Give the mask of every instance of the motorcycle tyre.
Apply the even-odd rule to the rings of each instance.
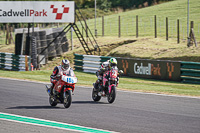
[[[53,102],[52,98],[53,100],[53,97],[49,96],[49,102],[51,106],[55,107],[57,104],[56,100],[55,98]]]
[[[109,103],[113,103],[116,97],[116,87],[114,86],[112,86],[111,91],[112,92],[107,95],[107,99]]]
[[[94,88],[93,87],[92,95],[92,99],[96,102],[100,100],[101,98],[101,96],[98,96],[98,91],[95,92]]]
[[[69,108],[72,102],[72,92],[73,91],[69,90],[65,92],[64,91],[63,96],[63,104],[65,108]],[[65,94],[67,96],[69,97],[66,97],[64,96],[64,92]],[[67,102],[64,101],[67,100]]]

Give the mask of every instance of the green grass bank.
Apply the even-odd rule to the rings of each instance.
[[[127,36],[125,37],[131,36],[135,37],[136,35],[136,16],[138,16],[138,21],[139,37],[152,36],[153,38],[155,29],[154,26],[154,18],[156,14],[157,20],[157,36],[160,37],[165,37],[166,35],[166,18],[168,18],[169,37],[172,38],[176,38],[177,36],[177,20],[179,20],[180,24],[180,35],[181,41],[185,41],[187,38],[187,5],[188,0],[175,0],[173,1],[172,1],[156,5],[144,8],[131,10],[129,11],[121,12],[116,14],[108,15],[104,16],[104,36],[118,36],[119,26],[119,17],[120,15],[121,29],[121,36]],[[194,21],[194,30],[196,37],[199,42],[200,38],[200,31],[199,33],[200,20],[198,16],[200,16],[200,11],[199,13],[200,5],[200,0],[190,0],[189,5],[189,21]],[[97,12],[96,25],[97,32],[98,36],[102,36],[102,14]],[[92,32],[94,33],[95,29],[95,19],[88,19],[87,22]],[[90,13],[93,14],[93,12]]]

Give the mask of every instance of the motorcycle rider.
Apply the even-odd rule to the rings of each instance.
[[[109,70],[113,67],[118,70],[117,65],[117,60],[114,58],[110,58],[112,59],[105,61],[107,62],[103,62],[99,69],[100,70],[97,70],[96,74],[97,78],[98,78],[94,84],[94,88],[97,89],[98,89],[98,84],[101,84],[103,79],[103,76],[104,72]],[[122,69],[121,71],[120,69],[118,76],[123,73]]]
[[[51,85],[48,90],[48,93],[51,94],[52,94],[54,86],[58,80],[62,75],[70,76],[74,77],[75,75],[72,68],[71,69],[69,60],[65,59],[63,59],[60,65],[55,67],[52,74],[51,73],[50,79]],[[72,89],[74,89],[75,85],[72,85]]]

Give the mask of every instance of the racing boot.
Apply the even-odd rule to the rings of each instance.
[[[51,95],[53,94],[53,83],[50,85],[46,85],[47,91],[48,94]]]
[[[98,91],[98,83],[96,82],[94,83],[93,84],[95,92],[96,91]]]

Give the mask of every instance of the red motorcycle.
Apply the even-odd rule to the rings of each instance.
[[[71,104],[72,100],[72,93],[74,90],[76,82],[77,84],[77,79],[76,77],[72,77],[64,75],[61,76],[54,80],[57,80],[56,84],[54,85],[53,90],[54,91],[50,92],[50,89],[47,85],[46,88],[47,86],[47,91],[49,94],[49,102],[51,106],[56,106],[58,102],[59,103],[65,104],[64,105],[65,108],[69,108]]]
[[[118,86],[119,78],[118,69],[117,69],[114,67],[113,67],[108,71],[106,71],[103,75],[103,79],[102,83],[98,84],[98,86],[95,90],[95,88],[93,88],[92,94],[92,98],[94,101],[98,101],[102,98],[100,97],[107,97],[107,99],[109,103],[113,103],[116,97],[116,87]]]

